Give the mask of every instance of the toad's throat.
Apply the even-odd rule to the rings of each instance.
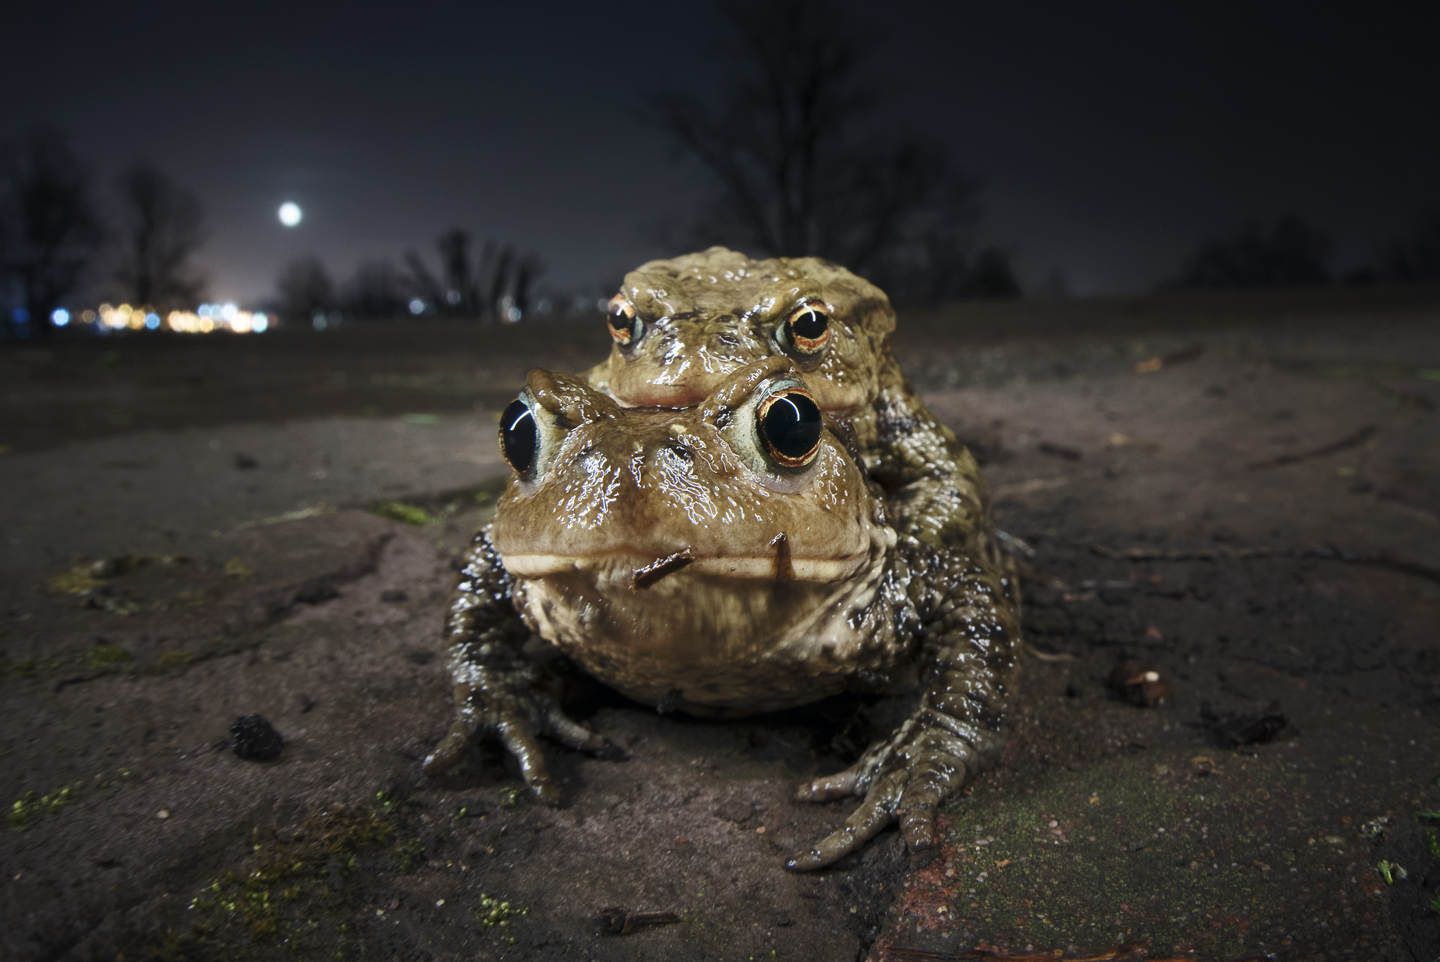
[[[742,580],[829,583],[851,578],[869,559],[868,551],[837,557],[808,558],[789,554],[781,563],[774,548],[762,554],[703,557],[693,555],[687,550],[659,558],[640,556],[627,552],[572,555],[529,553],[502,553],[503,566],[513,575],[524,578],[533,578],[628,568],[630,587],[639,591],[680,572],[692,577],[731,578]]]

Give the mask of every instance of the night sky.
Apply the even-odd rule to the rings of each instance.
[[[201,196],[212,235],[201,259],[216,297],[250,302],[271,293],[281,265],[299,253],[316,253],[340,280],[362,259],[420,249],[433,261],[434,238],[451,225],[537,251],[549,265],[548,285],[599,293],[648,257],[677,253],[655,246],[656,224],[682,215],[704,188],[699,170],[677,163],[665,138],[635,120],[644,94],[666,84],[711,90],[719,67],[712,47],[720,21],[707,5],[618,2],[599,4],[297,4],[98,3],[53,1],[6,13],[0,43],[5,91],[0,107],[0,136],[11,137],[35,120],[61,127],[104,185],[135,158],[147,158]],[[1198,240],[1290,211],[1333,233],[1339,270],[1364,262],[1426,207],[1440,207],[1440,4],[1194,3],[890,3],[870,14],[884,28],[875,66],[895,92],[888,115],[948,139],[961,163],[986,181],[980,240],[1010,249],[1026,285],[1039,285],[1058,267],[1076,294],[1144,290],[1172,276]],[[299,202],[307,217],[294,231],[281,228],[275,211],[284,199]]]

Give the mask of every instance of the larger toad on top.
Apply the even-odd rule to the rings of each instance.
[[[880,483],[890,504],[892,520],[901,535],[977,554],[993,552],[983,485],[973,458],[949,429],[935,419],[904,378],[889,348],[897,317],[884,291],[846,270],[819,258],[753,259],[718,246],[699,253],[648,263],[626,275],[606,317],[614,344],[609,358],[586,373],[588,382],[626,407],[691,407],[734,371],[764,357],[790,357],[823,411],[835,417],[848,445],[871,477]]]

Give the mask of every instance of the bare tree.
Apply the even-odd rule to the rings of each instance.
[[[329,311],[335,305],[334,286],[328,273],[317,256],[307,255],[291,261],[282,272],[277,282],[277,288],[281,303],[282,316],[291,320],[313,319],[316,315]]]
[[[514,246],[506,244],[493,258],[491,271],[488,277],[488,287],[485,293],[485,311],[487,315],[502,319],[500,314],[502,297],[505,295],[506,285],[515,257]],[[487,254],[494,249],[492,244],[487,244]]]
[[[512,293],[513,305],[522,317],[530,311],[530,298],[534,283],[545,272],[545,265],[537,255],[530,253],[520,258],[516,267]]]
[[[443,234],[437,243],[440,255],[445,291],[442,307],[447,313],[467,317],[476,317],[480,312],[479,293],[469,253],[471,238],[469,233],[455,226]]]
[[[50,332],[52,312],[81,285],[105,234],[92,198],[90,174],[71,151],[63,134],[51,128],[39,125],[30,128],[20,140],[0,146],[0,227],[3,274],[31,324],[43,336]]]
[[[520,253],[513,244],[501,246],[493,241],[484,242],[478,265],[473,265],[470,256],[471,234],[453,227],[439,238],[437,245],[441,258],[440,277],[436,276],[414,250],[405,253],[408,286],[415,294],[438,312],[453,316],[489,318],[511,321],[528,312],[534,284],[545,271],[544,262],[535,253]]]
[[[964,272],[966,238],[976,216],[977,183],[958,170],[943,142],[910,131],[885,129],[874,120],[883,86],[867,67],[875,41],[841,6],[819,0],[724,0],[719,9],[729,29],[729,42],[720,50],[729,66],[729,82],[715,103],[675,90],[655,94],[647,103],[646,118],[712,174],[718,193],[701,211],[691,239],[704,243],[729,243],[771,256],[820,255],[883,281],[945,287],[945,276]]]
[[[1181,287],[1220,288],[1315,285],[1327,283],[1330,278],[1328,262],[1332,245],[1329,236],[1293,215],[1280,216],[1269,230],[1253,221],[1234,237],[1210,240],[1202,244],[1190,258],[1178,283]]]
[[[194,194],[151,165],[140,161],[124,172],[117,183],[121,207],[120,261],[115,273],[121,296],[136,305],[148,305],[160,308],[191,307],[203,297],[204,282],[189,262],[206,239],[202,206]]]
[[[1431,210],[1424,213],[1411,231],[1393,240],[1384,254],[1381,264],[1381,276],[1391,280],[1404,281],[1440,280],[1440,211]]]
[[[444,291],[441,283],[429,269],[416,251],[406,250],[404,259],[408,275],[408,286],[420,300],[437,311],[444,306]]]

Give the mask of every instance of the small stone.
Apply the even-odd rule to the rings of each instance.
[[[717,803],[714,809],[714,814],[719,818],[739,824],[749,819],[753,813],[753,807],[751,803],[737,799],[724,799]]]
[[[279,756],[283,747],[283,737],[263,716],[255,714],[238,717],[230,727],[232,739],[232,750],[236,756],[242,759],[256,761],[266,761],[275,759]]]
[[[171,813],[166,809],[162,809],[157,813],[157,817],[161,819],[168,819]]]

